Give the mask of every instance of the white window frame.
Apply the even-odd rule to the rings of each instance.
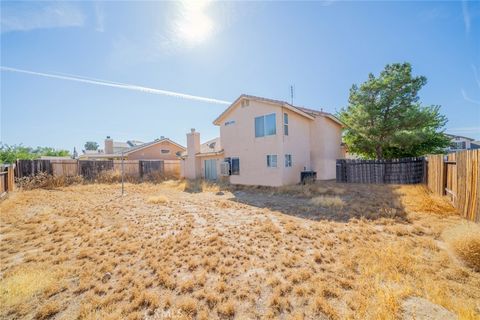
[[[276,113],[272,113],[270,114],[259,116],[254,118],[254,132],[255,138],[259,138],[267,136],[271,136],[276,135],[277,132],[276,127]],[[272,116],[273,114],[274,120],[274,132],[270,134],[267,134],[267,120],[266,122],[267,117]],[[257,119],[261,119],[261,122],[263,122],[263,132],[260,134],[262,135],[257,135],[257,129],[256,125],[257,123]]]
[[[284,135],[287,136],[289,135],[289,118],[288,113],[284,113],[283,116],[283,123]]]
[[[293,163],[292,156],[291,154],[285,154],[285,167],[287,168],[291,168]]]
[[[273,154],[271,155],[267,155],[267,167],[270,168],[277,168],[278,166],[278,159],[277,155],[273,155]]]

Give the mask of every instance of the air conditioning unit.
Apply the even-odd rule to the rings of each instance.
[[[230,163],[228,162],[222,162],[220,165],[220,175],[223,176],[229,176],[230,174]]]

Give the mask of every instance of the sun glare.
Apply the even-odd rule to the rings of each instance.
[[[179,37],[190,44],[196,44],[201,43],[207,39],[212,32],[213,28],[213,23],[211,18],[205,13],[210,1],[201,0],[197,1],[190,1],[182,1],[180,5],[181,16],[177,24],[177,32]]]

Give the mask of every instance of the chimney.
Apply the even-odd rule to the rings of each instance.
[[[190,156],[190,154],[195,154],[200,152],[200,133],[196,132],[194,128],[192,128],[190,133],[187,134],[187,152]]]
[[[105,144],[104,150],[105,154],[113,154],[113,139],[109,138],[111,137],[109,136],[108,135],[104,142]]]
[[[201,170],[200,165],[200,160],[196,158],[196,154],[200,152],[200,133],[196,132],[194,128],[192,128],[190,133],[187,133],[187,155],[185,165],[185,177],[188,179],[195,179],[200,177]]]

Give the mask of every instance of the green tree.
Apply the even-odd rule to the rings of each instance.
[[[350,90],[349,105],[341,110],[338,115],[345,126],[343,139],[347,146],[349,151],[365,158],[387,159],[405,157],[420,156],[425,154],[442,152],[449,144],[449,140],[442,132],[448,118],[439,113],[440,105],[422,106],[419,101],[418,92],[426,84],[427,80],[424,76],[412,76],[412,66],[408,63],[386,65],[378,77],[370,73],[367,81],[359,86],[353,85]]]
[[[84,146],[86,150],[98,150],[99,146],[99,144],[97,142],[89,141],[87,142],[86,142]]]
[[[43,156],[68,156],[70,155],[69,151],[65,150],[58,150],[53,148],[47,147],[38,147],[35,149],[21,145],[14,145],[0,144],[0,163],[14,163],[17,159],[21,160],[28,159],[37,159]]]

